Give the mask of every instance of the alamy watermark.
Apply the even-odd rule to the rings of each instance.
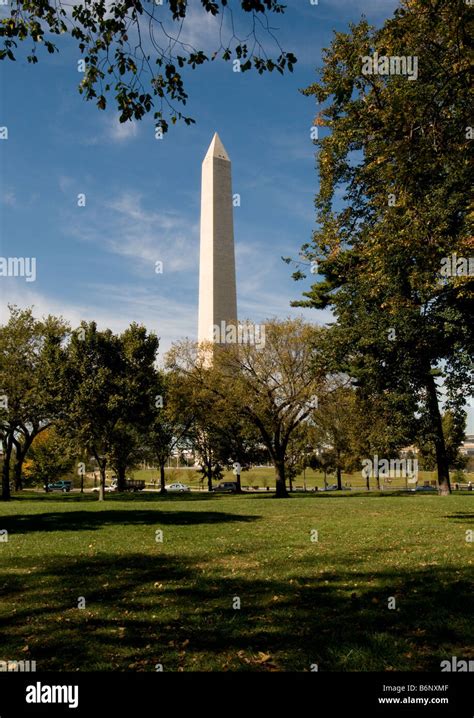
[[[443,277],[464,276],[474,276],[474,257],[458,257],[456,253],[453,253],[452,255],[442,258],[440,272]]]
[[[36,279],[36,257],[0,257],[0,277],[25,277],[27,282],[34,282]]]
[[[450,660],[444,660],[440,662],[441,672],[474,672],[474,660],[459,660],[456,656],[452,656]]]
[[[213,341],[218,344],[247,344],[254,345],[258,347],[265,347],[265,325],[255,324],[249,322],[241,323],[234,323],[222,321],[220,323],[211,326]]]
[[[0,660],[0,672],[36,672],[36,661],[24,660],[17,661],[11,660]]]
[[[54,685],[44,684],[39,681],[34,684],[26,686],[25,703],[42,704],[51,704],[62,703],[67,704],[69,708],[77,708],[79,703],[79,689],[78,685]]]
[[[418,478],[418,459],[391,459],[379,458],[376,454],[372,459],[364,459],[362,462],[362,475],[364,479],[377,477],[382,478],[394,478],[405,477]]]
[[[402,75],[407,76],[409,81],[417,80],[418,76],[418,56],[379,56],[378,52],[374,52],[372,56],[362,56],[362,75]]]

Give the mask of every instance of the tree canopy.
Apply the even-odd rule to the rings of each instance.
[[[153,108],[156,125],[165,133],[168,128],[168,118],[173,123],[182,119],[187,125],[195,121],[182,111],[188,100],[184,79],[185,68],[195,68],[216,59],[237,63],[239,71],[245,72],[253,68],[259,73],[292,71],[297,57],[281,48],[270,22],[270,16],[284,14],[285,6],[276,0],[242,0],[233,4],[230,0],[201,0],[193,6],[186,0],[101,0],[67,3],[44,0],[12,0],[10,14],[0,21],[0,38],[4,39],[0,51],[0,59],[15,60],[19,53],[19,43],[30,41],[33,47],[27,56],[28,63],[37,63],[39,58],[38,47],[42,46],[51,54],[59,51],[59,36],[68,35],[75,41],[84,61],[84,76],[78,88],[87,100],[93,100],[101,111],[106,108],[109,95],[113,95],[122,123],[133,118],[140,119]],[[194,45],[194,40],[186,32],[204,17],[213,16],[221,20],[216,26],[215,50],[208,54]]]
[[[469,190],[472,185],[472,165],[468,159],[472,144],[470,122],[473,95],[470,68],[472,10],[461,0],[407,0],[380,29],[371,28],[365,20],[351,27],[349,33],[338,32],[325,55],[320,79],[304,91],[321,105],[314,124],[328,130],[317,143],[320,187],[316,200],[318,226],[311,242],[303,247],[303,256],[318,269],[317,280],[296,305],[332,308],[338,321],[331,330],[332,343],[339,352],[340,368],[356,378],[368,398],[390,395],[395,404],[403,405],[407,418],[420,417],[419,428],[435,442],[440,486],[449,491],[449,471],[439,406],[439,377],[443,380],[449,406],[460,411],[474,383],[472,370],[474,297],[472,276],[462,271],[444,272],[449,257],[468,257],[472,249],[472,215]],[[367,58],[395,58],[402,68],[402,58],[416,58],[417,76],[384,71],[368,73],[364,65]],[[293,277],[300,280],[306,274],[299,268]]]
[[[137,435],[149,420],[155,385],[155,360],[159,341],[154,334],[147,334],[145,327],[133,324],[119,336],[109,330],[99,331],[95,323],[82,322],[80,328],[73,332],[69,344],[64,348],[66,368],[63,384],[63,395],[65,399],[65,408],[60,427],[62,432],[76,441],[78,448],[85,447],[96,460],[101,474],[100,499],[104,498],[106,466],[112,464],[121,469],[120,478],[124,479],[125,470],[138,440]]]
[[[286,474],[286,460],[289,441],[295,431],[310,415],[314,409],[317,391],[321,385],[321,377],[314,369],[314,357],[317,352],[318,340],[323,331],[299,319],[265,321],[265,344],[261,346],[250,342],[225,344],[214,347],[212,365],[209,365],[209,350],[203,350],[202,346],[187,343],[177,344],[169,354],[170,365],[192,379],[196,387],[204,387],[210,407],[213,403],[218,407],[224,404],[230,415],[241,416],[257,429],[275,467],[276,479],[276,496],[287,497]]]
[[[62,411],[62,396],[58,388],[58,381],[61,374],[60,347],[67,333],[67,324],[60,318],[49,316],[41,320],[37,320],[30,309],[23,310],[11,305],[9,322],[0,327],[0,384],[2,391],[0,406],[0,435],[3,444],[2,497],[8,499],[10,495],[10,469],[13,447],[16,451],[15,484],[17,489],[21,488],[21,468],[27,452],[37,434],[45,429]]]

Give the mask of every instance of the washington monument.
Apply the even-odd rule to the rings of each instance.
[[[237,321],[237,310],[233,218],[233,204],[231,170],[231,163],[226,151],[217,133],[215,133],[202,164],[200,247],[199,304],[198,342],[215,341],[215,328],[219,331],[223,322],[227,325],[235,325]]]

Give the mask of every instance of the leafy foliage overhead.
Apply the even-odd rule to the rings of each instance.
[[[133,118],[140,119],[154,107],[155,124],[165,133],[168,128],[168,115],[173,123],[181,119],[187,124],[193,123],[194,119],[181,111],[188,98],[182,75],[183,69],[196,67],[219,58],[225,61],[239,60],[242,73],[254,68],[258,73],[292,70],[296,60],[294,53],[283,51],[270,24],[269,15],[285,13],[285,6],[275,0],[242,0],[236,3],[228,0],[201,0],[193,14],[187,0],[168,0],[167,4],[151,0],[86,0],[69,4],[44,0],[12,0],[10,15],[0,21],[0,35],[4,43],[0,49],[0,59],[16,60],[19,42],[30,41],[34,44],[26,59],[31,63],[38,63],[38,44],[52,54],[60,50],[53,37],[68,34],[74,39],[85,62],[84,75],[78,90],[88,100],[95,100],[99,109],[106,109],[108,94],[113,93],[122,123]],[[209,55],[194,45],[187,32],[196,22],[206,18],[207,14],[220,17],[215,50]],[[249,26],[237,34],[236,26],[242,15]],[[270,57],[266,48],[268,40],[277,55]]]
[[[374,30],[365,20],[351,27],[348,33],[337,32],[325,56],[320,79],[304,91],[316,99],[319,106],[315,124],[326,130],[317,144],[320,186],[316,201],[318,225],[311,243],[302,248],[303,258],[318,268],[317,280],[296,305],[332,308],[337,319],[330,338],[344,370],[356,378],[366,394],[381,397],[386,391],[413,416],[419,412],[421,432],[436,441],[438,468],[448,485],[448,469],[435,377],[443,377],[449,406],[459,413],[473,384],[472,361],[473,352],[474,279],[467,273],[442,271],[453,256],[467,258],[472,255],[472,165],[470,161],[473,89],[471,79],[472,9],[461,0],[403,0],[402,5],[382,27]],[[374,55],[417,60],[417,74],[410,77],[401,73],[365,73],[363,59]],[[294,279],[302,279],[305,273],[298,269]]]

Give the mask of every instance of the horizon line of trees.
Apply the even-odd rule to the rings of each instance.
[[[106,473],[111,468],[117,477],[119,491],[125,488],[126,474],[142,460],[159,467],[161,491],[165,492],[165,468],[171,453],[190,448],[200,459],[202,478],[210,489],[234,461],[245,467],[268,460],[275,466],[276,496],[286,497],[295,477],[307,466],[336,476],[338,488],[342,488],[342,472],[360,468],[363,459],[375,455],[397,458],[400,449],[417,443],[422,459],[433,467],[437,461],[435,446],[421,418],[404,416],[404,405],[398,406],[385,390],[379,397],[367,396],[348,374],[334,371],[329,329],[313,326],[300,319],[267,321],[265,349],[251,344],[233,344],[204,348],[188,340],[176,343],[167,355],[165,368],[157,368],[158,337],[134,322],[121,334],[98,330],[95,322],[84,322],[74,331],[62,317],[35,318],[32,309],[22,310],[11,305],[9,322],[0,327],[0,438],[3,446],[2,499],[9,500],[11,487],[20,492],[26,475],[30,481],[51,482],[73,468],[83,477],[91,456],[100,474],[99,500],[104,500]],[[464,437],[465,415],[447,410],[443,419],[448,465],[462,469],[464,459],[457,450]]]

